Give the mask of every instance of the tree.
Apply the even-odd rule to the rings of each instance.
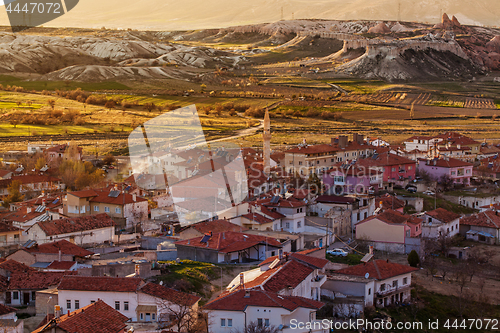
[[[205,84],[201,84],[200,89],[201,92],[204,92],[206,90],[207,86]]]
[[[115,102],[111,100],[108,100],[105,104],[105,108],[108,108],[110,110],[115,107]]]
[[[15,129],[20,122],[19,119],[15,118],[11,119],[9,122],[12,126],[13,124],[13,126]]]
[[[49,99],[47,102],[47,104],[52,108],[50,109],[54,110],[56,102],[54,99]]]
[[[157,306],[159,314],[158,320],[160,327],[175,327],[177,332],[197,333],[195,332],[206,331],[203,329],[204,321],[200,319],[198,314],[193,307],[190,294],[184,293],[179,293],[178,298],[176,298],[176,303],[162,299],[157,301]]]
[[[442,186],[444,191],[448,191],[453,185],[453,180],[448,174],[444,174],[439,178],[439,182]]]
[[[103,163],[106,165],[111,165],[116,162],[116,160],[114,156],[109,154],[105,158],[104,156]]]
[[[420,260],[418,254],[415,250],[412,250],[409,254],[407,259],[410,266],[415,267],[417,267],[420,262]]]
[[[17,180],[15,180],[11,182],[12,183],[8,186],[7,190],[9,194],[8,196],[4,198],[3,202],[3,206],[7,208],[8,208],[10,203],[19,202],[23,201],[24,197],[25,196],[20,193],[21,182]]]
[[[155,103],[151,102],[152,103],[148,103],[144,104],[144,108],[150,112],[156,109],[156,107]]]
[[[47,163],[45,158],[43,156],[38,158],[35,164],[35,169],[39,170],[44,167]]]
[[[69,145],[65,152],[65,157],[66,159],[75,160],[79,160],[79,157],[80,153],[78,147],[76,143],[72,141]]]

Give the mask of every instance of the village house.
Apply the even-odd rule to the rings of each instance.
[[[66,186],[61,181],[61,179],[47,175],[27,174],[25,175],[11,176],[11,181],[17,181],[21,184],[19,189],[21,193],[33,192],[41,195],[42,191],[47,192],[59,191],[64,190]]]
[[[415,179],[416,171],[416,163],[414,160],[385,151],[379,154],[380,153],[375,152],[372,157],[363,159],[357,160],[355,165],[366,170],[371,169],[375,169],[383,173],[382,179],[383,183],[383,189],[387,190],[391,189],[392,185],[395,184],[403,186],[410,181]]]
[[[307,204],[305,201],[294,199],[293,197],[285,198],[282,196],[275,195],[255,201],[255,205],[264,206],[268,210],[263,214],[273,219],[273,231],[285,231],[293,233],[305,232],[305,219],[307,208]],[[247,215],[247,220],[251,219],[251,216]],[[277,213],[279,214],[272,214]]]
[[[352,315],[356,316],[367,307],[374,306],[380,308],[398,304],[408,303],[411,299],[411,286],[412,272],[419,270],[413,267],[392,262],[388,260],[373,260],[368,262],[338,270],[329,276],[322,289],[323,295],[333,300],[338,306],[334,306],[334,315],[345,317]]]
[[[408,253],[413,249],[415,245],[419,246],[420,243],[418,238],[422,232],[421,227],[422,219],[409,215],[405,215],[399,212],[390,209],[378,214],[367,218],[356,225],[355,235],[358,240],[366,241],[376,249],[396,253]]]
[[[295,253],[284,253],[281,250],[279,255],[268,258],[258,265],[260,266],[252,270],[241,273],[230,282],[226,289],[231,292],[240,289],[259,289],[275,293],[284,296],[298,296],[320,301],[321,291],[321,287],[326,280],[326,276],[323,270],[329,261],[325,259],[312,257],[303,254]]]
[[[198,308],[199,297],[188,294],[150,282],[146,282],[140,278],[127,277],[123,278],[111,277],[100,277],[66,276],[57,287],[58,291],[58,297],[62,311],[75,310],[94,303],[99,299],[111,306],[125,316],[129,318],[134,322],[170,322],[172,311],[176,311],[176,307],[187,307],[192,311],[196,312]]]
[[[437,208],[437,209],[430,211],[424,213],[421,217],[423,219],[422,226],[422,238],[431,238],[436,239],[440,237],[452,237],[459,233],[459,223],[460,215],[446,210],[442,208]]]
[[[491,244],[500,244],[500,214],[496,209],[492,209],[468,216],[462,217],[459,222],[460,234],[470,240]]]
[[[69,144],[64,144],[60,145],[54,145],[53,147],[47,148],[43,150],[43,154],[47,157],[47,161],[50,163],[57,161],[59,159],[66,159],[71,158],[77,160],[81,160],[82,156],[83,148],[75,146],[73,147]],[[74,151],[70,150],[74,147]],[[72,154],[75,156],[68,156]]]
[[[347,222],[339,226],[338,234],[342,235],[346,235],[351,233],[357,223],[373,214],[375,210],[375,201],[373,197],[367,196],[347,196],[325,195],[320,195],[315,199],[315,203],[313,210],[317,213],[319,217],[336,217],[344,212],[348,214],[350,218],[344,222]]]
[[[182,240],[189,239],[197,237],[202,237],[206,234],[209,234],[210,232],[215,233],[231,231],[238,232],[243,232],[248,229],[224,219],[221,220],[216,220],[204,221],[189,225],[179,232],[178,237]]]
[[[118,227],[122,229],[134,229],[139,224],[147,220],[148,216],[148,203],[147,199],[141,198],[134,194],[130,194],[122,192],[116,187],[112,192],[104,189],[88,190],[70,192],[63,198],[64,212],[64,216],[75,217],[79,217],[105,213],[114,220]]]
[[[323,174],[323,184],[329,193],[340,195],[353,194],[364,194],[373,193],[381,188],[383,184],[383,172],[370,168],[364,168],[356,165],[344,164],[337,164],[331,169],[327,171]]]
[[[94,253],[72,243],[66,240],[62,240],[54,242],[41,244],[32,241],[27,246],[22,248],[7,256],[7,258],[24,264],[30,266],[38,262],[46,263],[50,263],[54,261],[73,262],[83,262],[88,257],[94,254]]]
[[[91,245],[107,243],[114,241],[116,223],[105,213],[92,215],[67,219],[51,220],[43,222],[38,222],[31,227],[26,231],[29,239],[41,244],[63,239],[79,245]]]
[[[42,323],[43,324],[31,333],[68,333],[72,332],[85,333],[125,333],[126,323],[129,318],[114,309],[103,301],[98,299],[93,303],[64,315],[61,315],[61,311],[56,312],[56,315],[49,320]]]
[[[24,321],[18,319],[16,313],[18,309],[9,306],[1,305],[0,303],[0,331],[3,333],[24,333]]]
[[[326,332],[318,328],[318,324],[312,331],[308,328],[299,329],[299,327],[294,327],[299,323],[316,322],[316,311],[323,307],[324,303],[306,298],[294,296],[282,296],[275,293],[257,289],[250,290],[240,289],[231,293],[226,293],[205,305],[202,309],[208,314],[209,331],[216,333],[226,333],[236,331],[242,331],[252,323],[258,326],[268,327],[273,326],[285,333]]]
[[[270,237],[256,235],[230,231],[225,232],[212,233],[199,237],[178,241],[175,243],[178,258],[214,263],[247,262],[263,260],[270,256],[275,255],[282,246],[280,242]]]
[[[22,230],[20,228],[10,225],[6,223],[0,222],[0,247],[4,247],[9,246],[16,245],[20,244]]]
[[[473,164],[463,161],[457,159],[449,158],[437,159],[439,158],[433,158],[435,159],[419,160],[418,169],[424,171],[428,174],[435,179],[438,180],[445,175],[450,177],[454,184],[458,184],[466,186],[470,184],[470,179],[472,176]]]

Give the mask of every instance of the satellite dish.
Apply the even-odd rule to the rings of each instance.
[[[369,273],[366,273],[365,275],[365,279],[368,279],[369,277]]]

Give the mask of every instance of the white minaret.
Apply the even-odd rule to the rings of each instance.
[[[270,125],[270,119],[268,111],[266,108],[264,120],[263,139],[263,170],[266,175],[269,175],[270,171],[270,152],[271,154],[270,145],[271,136]]]

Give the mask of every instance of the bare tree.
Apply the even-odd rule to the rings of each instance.
[[[203,315],[198,313],[197,309],[193,306],[189,300],[190,295],[186,294],[185,298],[181,297],[177,301],[177,304],[166,300],[159,300],[157,303],[159,315],[158,321],[161,328],[174,328],[179,332],[193,333],[206,331],[207,328],[203,329],[207,320],[203,320]]]

